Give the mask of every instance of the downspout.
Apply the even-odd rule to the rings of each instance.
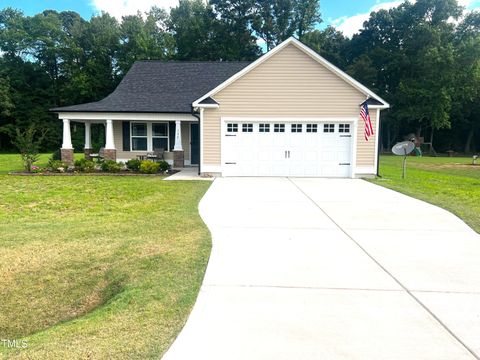
[[[378,132],[377,136],[378,138],[377,157],[377,163],[376,176],[381,178],[380,173],[379,175],[380,160],[381,146],[382,142],[381,129],[382,129],[381,124],[380,109],[378,113],[379,115]]]
[[[198,119],[199,129],[199,158],[198,171],[198,175],[201,175],[201,165],[202,161],[201,156],[202,158],[201,145],[201,141],[202,137],[201,130],[201,125],[200,123],[201,119],[200,115],[196,112],[195,111],[194,107],[192,106],[191,114]]]

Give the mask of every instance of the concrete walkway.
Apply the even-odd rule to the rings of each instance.
[[[176,170],[180,170],[178,172],[163,179],[169,181],[174,180],[182,180],[186,181],[195,180],[209,181],[213,181],[215,179],[212,177],[203,177],[198,174],[198,167],[192,166],[193,167],[189,167],[178,169]]]
[[[213,235],[213,248],[205,279],[193,311],[184,329],[165,356],[164,360],[307,359],[457,359],[478,359],[480,351],[480,237],[455,216],[439,208],[361,180],[261,178],[218,178],[200,203],[200,213]]]

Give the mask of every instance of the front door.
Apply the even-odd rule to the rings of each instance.
[[[200,150],[200,144],[199,127],[198,123],[192,123],[191,126],[191,143],[190,141],[191,149],[191,164],[193,165],[197,165],[199,164]]]

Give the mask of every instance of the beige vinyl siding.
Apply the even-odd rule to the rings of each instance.
[[[365,140],[364,131],[365,125],[364,121],[360,118],[358,123],[357,134],[357,153],[356,166],[375,166],[375,150],[376,134],[370,137],[368,141]],[[378,113],[376,109],[373,109],[369,111],[374,132],[376,127]]]
[[[132,159],[137,157],[137,155],[144,155],[148,152],[134,151],[123,151],[123,132],[122,121],[113,121],[114,139],[114,143],[117,150],[117,159]],[[185,122],[181,121],[182,141],[182,145],[184,152],[184,160],[190,160],[190,122]],[[173,154],[166,152],[165,157],[166,160],[173,160]],[[174,139],[170,139],[171,146],[173,146]]]
[[[359,117],[359,104],[366,100],[366,95],[362,93],[299,49],[295,45],[290,44],[242,77],[212,96],[220,105],[219,109],[205,109],[203,123],[203,163],[207,165],[220,165],[221,161],[220,150],[221,136],[220,117],[233,116],[305,117]],[[362,153],[357,155],[362,165],[368,162],[374,163],[374,153],[370,148],[373,141],[365,145],[363,135],[358,140],[358,148]]]

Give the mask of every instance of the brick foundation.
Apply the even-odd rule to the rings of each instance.
[[[74,153],[73,149],[63,149],[62,147],[61,152],[61,161],[69,165],[69,166],[73,166],[74,162]]]
[[[111,160],[116,161],[116,150],[114,149],[104,149],[104,160]]]
[[[183,168],[184,166],[184,151],[182,150],[174,150],[173,153],[174,160],[173,165],[174,168]]]
[[[91,160],[90,154],[91,155],[93,153],[93,149],[89,148],[85,148],[84,151],[84,155],[86,160]]]

